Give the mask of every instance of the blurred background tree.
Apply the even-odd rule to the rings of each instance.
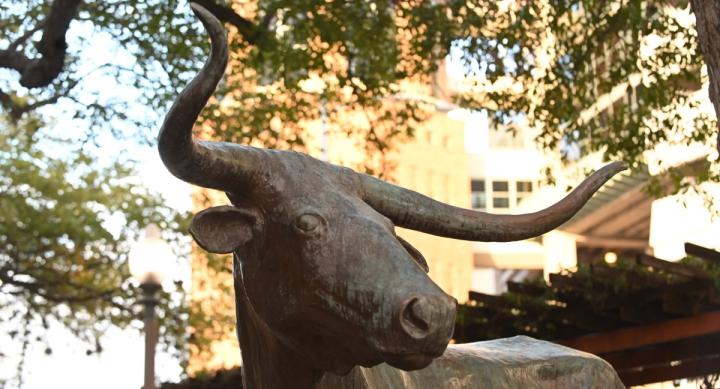
[[[636,168],[648,162],[648,152],[660,145],[717,145],[717,120],[703,113],[688,115],[707,101],[707,95],[695,93],[707,79],[694,18],[688,1],[584,1],[503,2],[476,8],[467,18],[469,22],[463,38],[453,42],[458,57],[465,65],[471,84],[458,98],[463,106],[474,109],[485,109],[492,113],[496,121],[513,129],[523,126],[537,130],[537,143],[546,149],[557,152],[565,159],[600,151],[607,160],[624,160]],[[720,180],[717,152],[708,147],[708,159],[715,162],[692,180],[671,177],[676,185],[672,190],[697,189],[699,182]],[[700,17],[717,19],[720,15],[704,14],[701,9]]]
[[[644,153],[660,142],[712,142],[716,123],[708,117],[698,117],[690,128],[677,128],[682,108],[699,104],[687,95],[701,84],[703,59],[697,40],[704,42],[705,53],[714,53],[711,37],[720,17],[712,1],[698,0],[692,2],[701,19],[700,38],[693,19],[680,15],[691,7],[688,1],[612,1],[583,0],[499,2],[449,0],[442,2],[404,1],[321,2],[313,1],[227,1],[197,0],[231,28],[232,67],[217,97],[232,97],[206,111],[203,118],[213,135],[233,141],[259,141],[267,147],[304,148],[307,139],[302,124],[320,117],[320,105],[326,107],[330,124],[362,140],[368,154],[390,150],[394,142],[404,140],[426,116],[422,104],[401,94],[400,83],[407,80],[427,80],[449,52],[464,65],[463,70],[477,85],[456,97],[463,108],[489,110],[498,121],[508,123],[519,120],[540,131],[539,145],[566,153],[568,144],[577,145],[583,152],[603,151],[608,159],[622,159],[636,165],[642,163]],[[12,119],[27,112],[60,101],[75,102],[72,115],[89,119],[86,136],[95,137],[102,129],[119,131],[108,123],[120,121],[131,123],[141,139],[153,139],[155,130],[146,123],[156,123],[174,96],[199,67],[207,46],[206,37],[184,1],[128,1],[84,2],[76,0],[5,2],[0,10],[4,47],[0,52],[0,67],[12,70],[0,79],[0,100]],[[98,71],[139,90],[134,102],[153,109],[151,118],[134,116],[126,99],[105,96],[87,82]],[[588,110],[597,108],[597,98],[608,92],[629,94],[636,106],[588,119]],[[71,30],[100,34],[107,44],[122,46],[121,55],[97,59],[86,42],[93,34],[79,34],[69,46],[65,35]],[[367,122],[356,126],[343,119],[350,112],[367,112]],[[310,77],[324,81],[320,90],[309,93],[302,83]],[[367,171],[384,174],[381,166],[364,166]],[[710,70],[711,79],[720,72]]]
[[[49,138],[46,133],[41,136],[45,123],[33,114],[5,126],[0,134],[0,208],[3,220],[0,224],[0,319],[12,339],[21,343],[23,355],[31,342],[45,343],[45,354],[54,352],[46,335],[51,325],[62,325],[86,345],[88,354],[102,351],[102,335],[112,326],[123,328],[133,325],[140,330],[141,308],[138,304],[140,292],[130,283],[127,263],[129,247],[144,226],[154,222],[166,229],[167,239],[173,241],[180,255],[189,240],[177,231],[186,231],[188,215],[168,208],[161,197],[140,186],[135,171],[120,161],[104,164],[82,150],[82,145],[69,144],[66,140]],[[187,313],[182,285],[177,284],[175,290],[164,292],[159,316],[162,323],[164,346],[179,356],[185,348]],[[51,150],[62,150],[62,157],[50,156]],[[18,375],[18,386],[22,386],[22,369]]]
[[[637,166],[644,164],[646,152],[664,141],[709,144],[716,142],[715,119],[701,115],[688,126],[678,124],[684,108],[699,104],[689,96],[704,81],[698,39],[709,54],[720,39],[708,39],[713,28],[696,29],[692,19],[679,14],[690,7],[687,1],[596,0],[508,1],[450,0],[442,2],[416,1],[222,1],[198,0],[226,23],[231,35],[231,67],[212,104],[200,118],[212,136],[236,142],[253,141],[268,147],[305,149],[308,140],[301,124],[319,119],[324,107],[331,128],[357,138],[368,155],[384,155],[396,144],[408,138],[427,115],[425,105],[401,93],[403,81],[429,82],[441,61],[450,55],[469,84],[456,98],[459,105],[468,109],[489,111],[498,123],[522,124],[539,130],[538,144],[567,158],[573,153],[603,152],[607,159],[623,159]],[[127,288],[126,243],[143,224],[153,221],[172,230],[184,229],[186,216],[173,213],[159,199],[132,182],[132,146],[110,163],[96,161],[109,137],[146,145],[152,143],[164,113],[176,95],[201,66],[208,48],[206,35],[185,1],[149,1],[11,0],[0,4],[0,89],[2,152],[2,227],[4,235],[0,263],[3,314],[17,322],[54,317],[85,340],[97,338],[93,320],[127,326],[134,314],[125,308],[135,292]],[[632,110],[622,107],[588,121],[583,112],[596,107],[600,94],[616,91],[635,102]],[[704,24],[719,20],[712,0],[692,1]],[[382,156],[359,168],[381,176],[388,171]],[[123,229],[111,233],[102,220],[114,214],[122,215]],[[343,119],[354,112],[366,115],[366,122],[356,126]],[[719,181],[716,161],[699,180]],[[302,85],[307,79],[321,79],[323,87],[311,92]],[[50,144],[69,150],[60,157],[46,153]],[[710,82],[717,82],[717,64],[710,62]],[[678,181],[678,186],[694,187],[699,181]],[[622,47],[603,58],[607,45]]]

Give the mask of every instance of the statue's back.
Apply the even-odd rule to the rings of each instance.
[[[327,374],[321,383],[321,388],[361,388],[374,389],[397,388],[420,389],[433,388],[477,388],[500,389],[535,388],[596,388],[600,389],[625,388],[618,376],[609,364],[596,356],[552,343],[523,336],[517,336],[512,338],[458,345],[450,345],[445,353],[425,369],[408,372],[396,369],[386,364],[382,364],[372,368],[356,367],[350,374],[343,376]]]

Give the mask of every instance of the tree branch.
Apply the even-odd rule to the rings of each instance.
[[[48,85],[59,75],[63,68],[67,47],[65,36],[71,22],[83,0],[54,0],[45,20],[10,44],[8,48],[0,51],[0,67],[13,69],[21,73],[20,84],[27,88],[43,87]],[[41,40],[36,45],[41,56],[31,60],[16,48],[40,28],[44,28]]]
[[[44,21],[38,23],[35,27],[29,30],[24,33],[9,45],[7,51],[14,51],[35,33],[44,27]]]
[[[245,40],[254,45],[257,41],[256,31],[257,27],[250,21],[237,14],[232,8],[220,5],[211,0],[194,0],[192,1],[205,8],[221,21],[221,22],[228,23],[236,27]]]
[[[5,68],[9,68],[17,71],[21,73],[27,68],[31,61],[31,60],[21,53],[13,50],[0,50],[0,67]]]
[[[270,24],[275,17],[277,12],[277,7],[273,7],[272,9],[269,9],[258,27],[256,27],[254,35],[252,39],[256,42],[260,41],[264,36]]]
[[[29,88],[46,86],[54,80],[62,70],[67,47],[65,35],[71,21],[76,14],[82,0],[55,0],[51,6],[49,13],[44,23],[43,35],[37,47],[42,57],[32,61],[23,73],[20,82],[25,87]]]
[[[118,292],[118,288],[114,288],[100,291],[96,290],[92,290],[80,285],[69,283],[68,284],[85,294],[68,295],[70,294],[52,294],[48,291],[44,289],[42,284],[35,282],[21,281],[16,279],[12,276],[0,274],[0,280],[7,284],[23,289],[32,294],[38,295],[49,301],[60,303],[81,303],[93,300],[105,300],[109,299]]]
[[[11,112],[11,117],[14,106],[14,102],[12,101],[12,97],[8,94],[1,90],[0,91],[0,105],[8,111]]]
[[[72,89],[79,84],[80,79],[75,79],[65,88],[59,90],[51,96],[41,100],[36,100],[30,103],[20,104],[13,100],[12,96],[0,90],[0,106],[7,110],[11,119],[16,120],[20,119],[24,114],[28,112],[49,104],[55,104],[60,98],[67,97]]]
[[[716,0],[691,0],[691,4],[692,10],[695,15],[699,43],[706,62],[709,78],[709,96],[715,110],[717,117],[720,118],[720,3]],[[720,128],[719,128],[717,140],[717,148],[720,153]],[[720,120],[718,123],[720,127]]]

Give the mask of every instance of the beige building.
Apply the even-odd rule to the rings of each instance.
[[[439,201],[465,208],[470,208],[469,164],[464,144],[464,122],[450,118],[446,112],[438,111],[423,127],[415,141],[403,145],[397,153],[398,167],[396,176],[398,184],[429,196]],[[470,242],[441,238],[410,230],[401,230],[399,233],[424,254],[430,267],[430,277],[448,293],[461,302],[466,301],[470,288],[470,274],[472,270],[472,250]]]

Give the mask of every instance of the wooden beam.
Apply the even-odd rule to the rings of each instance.
[[[607,219],[602,223],[596,225],[586,230],[585,234],[589,235],[606,236],[623,236],[618,234],[621,231],[649,219],[651,212],[651,206],[653,199],[645,198],[628,205],[627,208],[611,219]]]
[[[535,284],[531,284],[523,282],[508,281],[507,283],[508,291],[515,293],[521,294],[534,297],[542,296],[546,292],[546,288]]]
[[[587,335],[557,342],[566,346],[595,354],[606,353],[640,347],[698,336],[720,333],[720,310],[685,318],[674,319],[658,323],[621,329],[603,333]]]
[[[674,361],[680,361],[690,359],[696,359],[720,353],[720,334],[716,335],[704,336],[690,338],[677,341],[662,343],[640,348],[601,354],[598,355],[612,365],[618,373],[631,369],[661,364],[668,364]]]
[[[630,190],[626,193],[597,209],[591,213],[567,226],[560,227],[562,230],[573,233],[581,234],[597,225],[601,224],[606,220],[620,216],[626,210],[628,206],[648,198],[648,195],[642,191],[642,185],[638,185],[637,187]]]
[[[623,234],[627,234],[630,237],[641,237],[649,239],[650,227],[651,223],[649,221],[647,222],[640,223],[635,227],[623,232]]]
[[[591,269],[591,273],[609,281],[614,282],[620,277],[624,277],[636,287],[645,288],[653,288],[666,286],[668,282],[666,278],[656,273],[633,271],[629,271],[621,268],[608,266],[602,259],[592,264]]]
[[[578,245],[586,247],[598,247],[610,249],[633,249],[642,250],[646,249],[649,245],[648,241],[644,239],[632,239],[618,238],[594,236],[582,235],[577,235],[576,240]]]
[[[720,264],[720,252],[697,245],[690,243],[685,243],[685,250],[687,254],[696,256],[708,261],[713,262]]]
[[[585,283],[571,276],[558,274],[556,273],[550,273],[549,276],[550,285],[553,289],[562,288],[566,288],[579,290],[583,290],[586,285]]]
[[[619,376],[626,386],[633,386],[685,378],[698,377],[713,374],[720,373],[720,354],[713,357],[682,361],[675,363],[670,363],[635,371],[630,371],[619,373]]]
[[[587,309],[592,310],[604,310],[617,308],[629,300],[625,297],[615,293],[605,294],[592,294],[594,286],[600,283],[586,280],[584,281],[570,275],[563,275],[553,273],[549,275],[550,285],[556,292],[556,296],[561,300],[571,305],[581,305]],[[603,301],[598,301],[601,296]],[[597,304],[591,307],[589,306],[593,304]],[[602,306],[595,306],[598,304]]]
[[[628,238],[634,238],[647,240],[649,239],[650,219],[649,217],[648,219],[637,223],[619,231],[617,231],[617,236],[622,236]]]
[[[582,310],[567,308],[562,308],[554,307],[547,312],[547,319],[555,324],[559,323],[564,325],[582,330],[582,333],[605,331],[612,328],[617,328],[621,323],[616,320],[599,316]]]
[[[637,263],[657,269],[666,271],[674,274],[692,278],[708,279],[709,277],[707,273],[700,269],[689,266],[660,259],[644,254],[637,254]]]

